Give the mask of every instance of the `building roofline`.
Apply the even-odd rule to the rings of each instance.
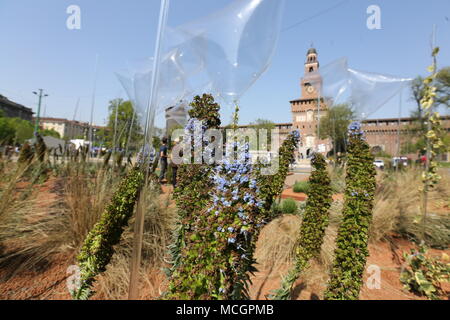
[[[362,122],[363,124],[371,122],[398,122],[398,118],[374,118],[376,119],[371,119],[363,120]],[[400,118],[401,123],[402,122],[407,121],[413,121],[418,120],[418,118],[406,117],[404,118]],[[293,123],[274,123],[275,126],[293,126]],[[255,126],[257,126],[253,124],[249,124],[247,125],[239,125],[238,128],[246,128]],[[450,120],[450,115],[446,116],[441,116],[440,119],[443,120]]]
[[[299,98],[301,99],[297,99],[289,101],[290,103],[297,102],[308,101],[306,102],[313,101],[317,101],[317,98]],[[321,101],[324,101],[324,98],[321,97],[321,99],[320,97]]]
[[[376,122],[398,122],[399,119],[398,118],[376,118],[374,119],[368,119],[360,121],[363,123]],[[420,119],[416,117],[402,117],[404,118],[400,118],[400,121],[415,121]],[[440,120],[450,120],[450,115],[445,115],[447,116],[439,116]]]
[[[63,118],[44,117],[40,117],[39,121],[57,122],[66,123],[70,123],[74,124],[90,126],[88,122],[83,122],[76,120],[70,120]],[[33,117],[33,119],[36,119],[36,117]],[[92,126],[95,127],[95,125]]]
[[[34,113],[31,108],[26,107],[20,104],[10,100],[7,97],[0,94],[0,102],[1,102],[10,106],[14,107],[19,108],[25,111],[30,112],[33,114],[35,114]]]

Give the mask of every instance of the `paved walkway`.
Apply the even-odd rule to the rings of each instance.
[[[295,182],[306,181],[308,180],[310,173],[295,173],[295,172],[292,174],[287,176],[286,180],[285,181],[285,187],[289,187],[288,188],[292,187],[295,183]]]

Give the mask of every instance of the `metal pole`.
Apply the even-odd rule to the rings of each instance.
[[[78,97],[74,112],[73,118],[72,121],[71,130],[70,139],[74,139],[75,137],[75,121],[79,106],[80,98]]]
[[[117,103],[115,113],[114,131],[113,144],[113,150],[112,152],[113,158],[116,152],[117,147],[116,146],[117,142],[116,138],[117,134],[117,125],[118,115],[118,111],[120,104],[120,100],[117,100]]]
[[[37,114],[36,119],[34,131],[34,132],[35,137],[39,130],[40,114],[42,98],[43,94],[43,89],[39,89],[39,98]],[[35,94],[37,94],[36,92]]]
[[[143,152],[145,156],[145,150],[149,136],[153,131],[153,126],[156,109],[156,102],[159,77],[159,72],[162,44],[162,36],[164,32],[167,21],[170,0],[161,0],[159,20],[155,48],[153,71],[151,85],[150,98],[148,102],[144,135]],[[134,234],[133,248],[131,264],[129,290],[129,300],[135,300],[139,298],[138,288],[139,266],[140,268],[144,221],[144,210],[142,201],[139,201],[135,219]],[[148,183],[148,157],[144,156],[145,187]],[[141,192],[140,200],[146,195]]]
[[[92,148],[93,132],[92,128],[93,124],[93,118],[95,102],[96,92],[96,88],[97,80],[98,68],[99,56],[97,53],[96,57],[96,61],[94,75],[94,80],[92,97],[91,108],[90,120],[89,131],[88,140],[89,138],[89,144],[88,157],[90,157],[91,152]]]
[[[334,168],[338,167],[337,166],[337,147],[336,145],[337,143],[335,123],[335,118],[333,115],[333,137],[334,139],[333,144],[334,162]],[[329,112],[331,111],[330,109]]]
[[[319,152],[320,138],[320,93],[318,96],[318,105],[317,122],[317,133],[318,137],[317,144],[317,152]]]
[[[134,107],[133,110],[133,114],[132,118],[129,132],[126,144],[125,152],[125,156],[127,156],[128,152],[128,149],[131,137],[132,131],[133,128],[136,115],[135,110],[134,112]]]
[[[400,160],[400,151],[401,153],[400,142],[401,124],[402,103],[402,95],[403,85],[402,88],[399,94],[399,101],[398,120],[397,139],[397,156]],[[397,163],[396,170],[396,172],[399,168],[399,163]]]

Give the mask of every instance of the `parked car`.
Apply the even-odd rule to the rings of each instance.
[[[384,169],[385,164],[383,160],[375,160],[374,163],[375,166],[380,169]]]
[[[409,162],[408,158],[403,156],[401,157],[393,157],[392,160],[392,164],[393,168],[396,168],[398,164],[399,168],[403,167],[407,167]]]

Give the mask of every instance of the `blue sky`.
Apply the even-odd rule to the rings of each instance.
[[[0,94],[36,110],[38,98],[31,93],[42,87],[50,96],[44,100],[43,110],[46,116],[73,118],[77,99],[81,98],[76,120],[89,121],[96,55],[100,55],[94,118],[96,124],[102,125],[107,116],[108,101],[116,97],[127,97],[113,73],[124,68],[128,60],[152,55],[154,46],[160,0],[0,0]],[[437,43],[441,48],[439,66],[450,65],[450,0],[411,1],[407,0],[325,0],[319,1],[287,0],[285,8],[279,44],[270,68],[247,92],[241,99],[240,123],[247,123],[261,117],[277,122],[292,122],[289,101],[300,97],[299,79],[302,75],[306,52],[312,42],[317,49],[322,67],[340,57],[347,56],[351,68],[406,77],[426,74],[426,68],[430,63],[430,40],[433,24],[437,26]],[[169,26],[175,26],[207,14],[228,4],[232,0],[172,0],[169,15]],[[81,7],[81,30],[70,30],[66,29],[67,7],[74,4]],[[382,30],[370,30],[366,27],[367,7],[373,4],[380,6]],[[376,112],[375,117],[397,117],[398,98]],[[409,92],[405,91],[403,116],[416,106],[408,100]],[[223,115],[225,121],[230,120],[230,110],[226,108]],[[162,125],[161,116],[157,124]]]

